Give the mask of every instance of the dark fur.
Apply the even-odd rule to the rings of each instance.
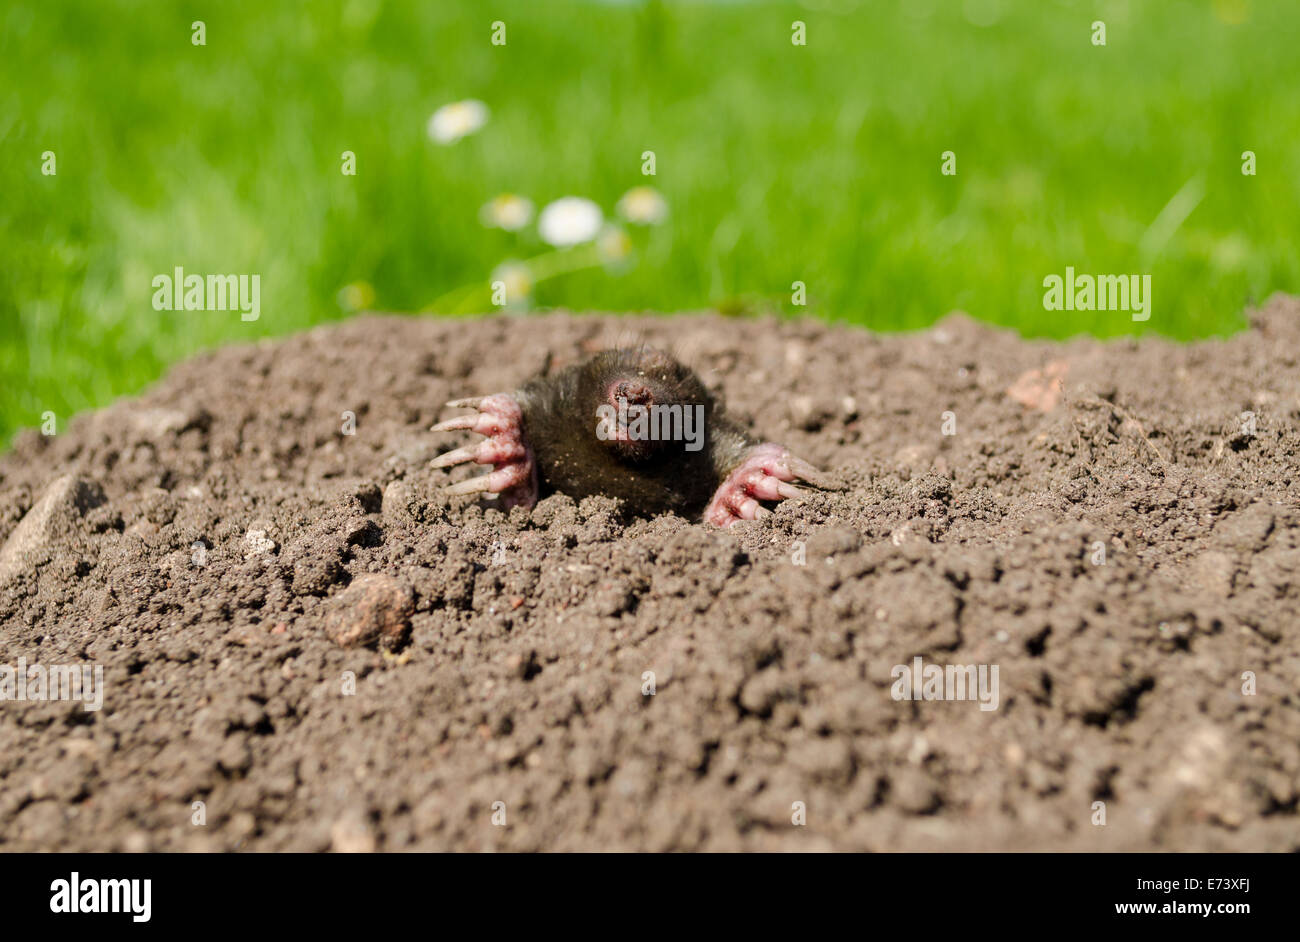
[[[684,516],[697,516],[752,442],[744,430],[730,420],[697,376],[667,353],[646,347],[608,350],[557,373],[529,381],[518,393],[527,437],[534,451],[542,496],[558,491],[577,499],[597,493],[622,499],[633,512],[648,515],[671,511]],[[650,401],[663,405],[704,406],[704,446],[692,453],[680,441],[636,442],[603,441],[597,436],[598,406],[610,402],[610,390],[622,380],[648,390]]]

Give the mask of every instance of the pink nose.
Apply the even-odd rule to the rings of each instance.
[[[653,403],[653,396],[649,387],[642,383],[626,380],[620,380],[614,387],[612,391],[614,399],[622,399],[631,404],[646,405]]]

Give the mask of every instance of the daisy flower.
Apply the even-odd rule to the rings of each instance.
[[[490,228],[498,228],[512,232],[520,230],[532,220],[534,208],[533,203],[525,197],[509,193],[505,193],[498,196],[483,206],[480,212],[480,219],[483,225]]]
[[[666,202],[657,190],[649,186],[638,186],[628,191],[618,202],[617,209],[620,215],[630,223],[647,225],[658,224],[666,218],[668,210]]]
[[[449,145],[479,130],[486,124],[488,117],[488,108],[482,101],[468,99],[442,106],[433,114],[428,123],[428,132],[430,137],[439,144]]]
[[[591,241],[599,234],[603,221],[603,215],[599,207],[593,202],[584,198],[568,196],[552,202],[543,209],[538,220],[539,234],[544,241],[556,247],[572,246]]]
[[[606,226],[599,235],[596,242],[597,252],[603,263],[614,265],[627,259],[631,253],[632,247],[631,240],[624,230],[616,226]]]
[[[526,303],[530,297],[533,284],[532,274],[528,266],[522,262],[508,261],[498,266],[491,275],[491,282],[503,282],[505,291],[506,307],[517,307]]]
[[[337,295],[337,300],[340,306],[344,311],[353,312],[367,309],[373,305],[375,298],[374,288],[368,282],[356,282],[347,285],[340,289]]]

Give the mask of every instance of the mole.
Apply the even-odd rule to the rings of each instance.
[[[502,507],[532,507],[539,498],[559,491],[577,500],[596,494],[622,499],[626,508],[642,517],[670,513],[724,527],[770,513],[762,504],[795,497],[805,492],[796,480],[817,487],[823,482],[819,471],[777,443],[758,441],[731,419],[693,371],[662,350],[641,346],[606,350],[556,373],[534,377],[514,392],[455,400],[446,407],[477,410],[433,425],[432,431],[469,430],[486,436],[486,440],[442,454],[430,463],[439,469],[469,462],[493,466],[491,471],[444,488],[450,494],[498,493]]]

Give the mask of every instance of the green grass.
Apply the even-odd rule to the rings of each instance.
[[[1059,2],[1055,0],[919,0],[857,4],[849,15],[813,9],[850,3],[598,3],[581,0],[494,0],[490,2],[138,3],[125,0],[6,0],[0,19],[0,438],[52,411],[60,417],[139,389],[173,361],[208,345],[285,333],[348,314],[338,299],[345,284],[368,285],[380,310],[484,310],[488,275],[503,259],[540,254],[538,239],[482,228],[478,207],[504,190],[544,203],[569,193],[593,198],[608,211],[628,188],[649,181],[672,207],[667,223],[635,234],[635,263],[615,272],[593,266],[539,282],[533,305],[608,310],[797,310],[883,329],[922,327],[953,308],[1036,335],[1154,331],[1183,339],[1238,330],[1244,305],[1275,290],[1300,290],[1296,211],[1300,203],[1300,4],[1275,0]],[[1070,265],[1082,272],[1152,274],[1153,317],[1139,326],[1122,313],[1046,312],[1041,279]],[[260,273],[262,318],[244,323],[235,312],[155,312],[150,279],[179,265],[194,273]],[[429,141],[425,123],[437,106],[473,96],[492,109],[486,128],[448,148]],[[1107,21],[1107,46],[1090,44],[1092,20]],[[507,23],[507,45],[489,45],[491,21]],[[206,21],[207,46],[191,45],[190,21]],[[641,177],[642,151],[656,151],[658,175]],[[808,46],[790,44],[793,20],[807,22]],[[940,154],[956,152],[958,176],[940,175]],[[1242,151],[1258,154],[1258,176],[1241,175]],[[793,281],[807,283],[808,307],[791,306]],[[343,150],[357,154],[357,176],[339,173]],[[56,152],[57,176],[41,175],[41,153]],[[988,27],[967,20],[999,7],[1005,15]],[[1191,213],[1161,213],[1180,190]]]

